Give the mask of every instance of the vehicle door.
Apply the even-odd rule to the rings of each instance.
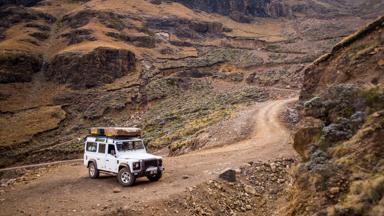
[[[88,163],[89,160],[95,160],[96,158],[97,144],[94,142],[86,142],[85,147],[84,160],[85,162],[83,163]]]
[[[97,168],[101,170],[106,170],[106,162],[105,158],[106,154],[106,144],[104,143],[98,143],[98,149],[96,155],[97,164]]]
[[[108,148],[106,156],[105,155],[106,170],[112,172],[117,172],[118,170],[116,154],[116,149],[114,144],[108,144]]]

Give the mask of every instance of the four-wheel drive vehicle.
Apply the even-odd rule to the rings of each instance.
[[[162,157],[147,153],[142,139],[137,135],[141,132],[135,128],[93,128],[90,135],[85,138],[84,165],[89,169],[89,174],[90,178],[97,178],[100,172],[115,174],[117,174],[117,178],[120,184],[124,186],[132,186],[135,182],[136,178],[146,176],[151,181],[156,181],[161,178],[163,170]]]

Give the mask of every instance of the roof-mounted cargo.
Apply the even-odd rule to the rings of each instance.
[[[90,134],[94,136],[98,136],[115,137],[136,137],[141,136],[141,130],[140,128],[130,127],[94,127],[90,129]]]

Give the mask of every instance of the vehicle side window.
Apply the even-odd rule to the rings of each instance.
[[[91,152],[96,152],[97,144],[93,142],[87,142],[86,151]]]
[[[106,149],[106,144],[103,144],[99,143],[99,146],[98,153],[100,153],[104,154]]]
[[[114,145],[110,145],[112,144],[108,145],[108,154],[114,155],[116,153]]]

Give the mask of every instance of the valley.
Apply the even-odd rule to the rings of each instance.
[[[382,0],[357,1],[295,0],[32,0],[9,1],[0,1],[0,171],[0,206],[4,215],[136,215],[373,215],[383,214],[382,138],[383,80],[383,20],[384,4]],[[166,174],[160,182],[139,181],[133,188],[116,188],[116,177],[105,176],[95,181],[88,179],[86,169],[76,161],[83,155],[83,137],[89,133],[88,128],[97,126],[141,127],[148,151],[165,156]],[[232,182],[217,177],[228,168],[235,170],[238,181]],[[23,168],[23,165],[47,163],[47,166]],[[55,162],[75,160],[61,165]],[[88,200],[88,196],[100,198]]]
[[[274,91],[275,87],[290,90],[298,90],[301,86],[303,68],[331,47],[340,39],[368,21],[378,10],[371,9],[362,16],[353,16],[353,9],[348,13],[330,10],[327,18],[320,16],[318,9],[303,9],[308,15],[303,17],[290,6],[292,12],[285,14],[270,11],[264,13],[277,15],[272,17],[255,15],[245,17],[253,22],[240,22],[229,13],[211,10],[210,5],[200,11],[193,10],[198,3],[180,1],[186,5],[167,1],[124,1],[120,0],[104,1],[61,1],[25,1],[18,5],[2,5],[1,39],[0,43],[1,57],[0,91],[1,95],[1,122],[11,130],[1,134],[0,168],[14,164],[33,163],[76,158],[82,151],[79,140],[86,134],[89,127],[101,125],[141,126],[150,149],[157,150],[168,147],[172,155],[190,151],[192,143],[200,142],[198,135],[208,127],[228,117],[238,109],[256,101],[264,101],[277,96],[285,91]],[[32,119],[47,118],[47,125],[16,124],[18,122],[28,122]],[[336,13],[341,13],[338,19],[331,18]],[[333,5],[316,5],[320,8]],[[200,95],[206,96],[200,101]],[[18,119],[14,124],[12,119]],[[188,107],[181,106],[188,103]]]

